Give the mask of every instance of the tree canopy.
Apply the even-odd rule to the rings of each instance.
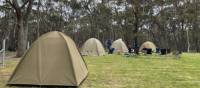
[[[44,33],[55,30],[64,32],[72,37],[75,41],[78,46],[81,46],[86,39],[93,37],[100,39],[104,44],[107,39],[116,40],[114,39],[123,38],[127,44],[132,44],[137,41],[140,46],[144,41],[150,40],[154,42],[158,47],[163,48],[170,48],[173,50],[177,50],[186,51],[190,50],[196,52],[200,52],[200,25],[200,12],[199,8],[200,0],[0,0],[0,40],[7,39],[7,49],[12,50],[16,50],[21,37],[20,37],[18,25],[17,21],[19,20],[18,16],[17,11],[20,11],[23,18],[23,26],[27,33],[22,37],[26,37],[25,41],[21,41],[25,44],[29,41],[31,43]],[[19,6],[16,9],[15,5]],[[31,8],[29,12],[28,8]],[[27,45],[22,45],[25,47]]]

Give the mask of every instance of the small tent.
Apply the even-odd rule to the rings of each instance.
[[[145,48],[152,49],[154,52],[156,50],[156,46],[153,42],[147,41],[143,43],[140,47],[139,51],[141,51]]]
[[[128,50],[128,49],[126,45],[122,40],[123,39],[119,39],[117,40],[116,40],[113,42],[111,47],[115,49],[114,52],[124,53],[129,51]]]
[[[40,86],[38,87],[45,86],[72,86],[76,87],[80,85],[87,76],[88,72],[86,65],[77,48],[74,42],[71,38],[60,32],[54,31],[55,32],[50,32],[43,35],[33,43],[29,50],[27,52],[22,58],[9,80],[7,84],[9,86]]]
[[[102,44],[98,39],[94,38],[91,38],[89,39],[84,43],[82,47],[81,52],[82,55],[95,56],[100,56],[105,55],[105,51],[103,45]]]

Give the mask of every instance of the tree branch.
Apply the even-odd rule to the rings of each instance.
[[[29,19],[27,19],[29,14],[31,13],[33,2],[33,0],[28,0],[28,6],[26,10],[26,12],[24,16],[24,17],[27,21]]]
[[[26,0],[25,4],[24,2],[23,4],[20,8],[22,9],[23,8],[28,4],[29,0]]]
[[[12,0],[12,3],[10,0],[6,0],[6,2],[8,2],[13,8],[16,12],[15,12],[18,19],[20,19],[22,17],[21,10],[18,4],[17,0]]]
[[[10,0],[6,0],[6,2],[10,4],[13,8],[15,8],[14,4],[13,3],[12,4]]]

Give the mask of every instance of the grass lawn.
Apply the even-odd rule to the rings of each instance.
[[[89,75],[88,77],[81,86],[81,88],[200,88],[200,54],[188,54],[184,53],[181,57],[180,59],[175,59],[174,57],[154,56],[146,56],[130,57],[126,57],[118,55],[110,55],[98,57],[85,57],[85,60],[87,64],[89,71]],[[6,61],[6,68],[2,69],[1,67],[0,69],[0,88],[5,88],[5,84],[16,65],[19,59],[10,59]]]

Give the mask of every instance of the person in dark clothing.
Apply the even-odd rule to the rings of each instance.
[[[109,40],[107,40],[107,44],[105,45],[107,45],[107,49],[110,50],[111,48],[112,42],[109,38]]]
[[[135,54],[139,54],[139,47],[137,43],[133,43],[133,46]]]
[[[113,54],[114,50],[116,49],[114,48],[110,48],[108,54]]]
[[[110,47],[112,46],[112,42],[109,38],[109,40],[107,40],[106,45],[108,50],[108,54],[113,54],[113,53],[115,49],[115,48]]]

